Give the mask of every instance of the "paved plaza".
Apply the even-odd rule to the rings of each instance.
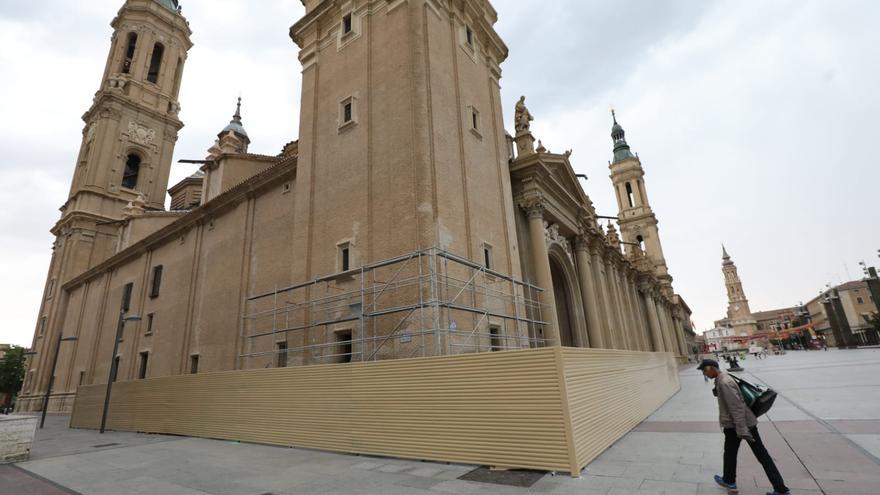
[[[213,440],[113,432],[101,435],[91,431],[66,429],[66,418],[50,418],[46,429],[39,432],[31,461],[0,468],[0,494],[181,494],[185,495],[348,494],[515,494],[530,493],[602,495],[651,494],[688,495],[726,493],[712,483],[712,476],[721,470],[722,437],[717,424],[717,410],[711,387],[692,366],[681,371],[682,390],[659,410],[589,465],[580,479],[547,474],[527,489],[458,479],[476,467],[350,455]],[[760,421],[760,433],[794,494],[880,494],[880,350],[865,349],[856,351],[798,352],[743,362],[747,377],[772,385],[781,395],[772,411]],[[738,484],[743,495],[765,494],[770,485],[747,447],[742,445]]]

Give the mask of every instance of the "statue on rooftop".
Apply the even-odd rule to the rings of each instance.
[[[516,104],[515,113],[515,128],[517,135],[530,132],[530,122],[534,120],[525,104],[525,96],[522,96]]]

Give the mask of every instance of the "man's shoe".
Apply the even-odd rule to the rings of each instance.
[[[727,483],[721,476],[715,475],[714,478],[715,482],[720,486],[726,489],[730,493],[738,493],[738,489],[735,483]],[[772,494],[767,494],[770,495]]]
[[[771,492],[768,492],[767,495],[792,495],[790,489],[789,491],[783,492],[779,492],[775,491]]]

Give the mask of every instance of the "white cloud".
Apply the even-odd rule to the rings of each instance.
[[[880,36],[872,24],[880,12],[880,4],[866,0],[764,2],[758,9],[752,2],[668,0],[653,2],[612,2],[496,0],[500,32],[512,50],[504,66],[503,97],[509,110],[520,94],[528,95],[537,134],[552,150],[574,149],[574,166],[591,177],[587,189],[602,214],[616,214],[606,163],[611,154],[609,104],[617,106],[630,143],[645,162],[649,198],[658,216],[666,254],[679,292],[688,300],[702,329],[725,312],[725,298],[720,271],[720,242],[726,242],[740,268],[754,310],[787,305],[814,295],[826,282],[847,278],[842,260],[856,277],[855,261],[872,256],[880,244],[876,218],[878,173],[870,148],[877,140],[877,127]],[[51,250],[51,227],[66,196],[83,125],[79,117],[88,107],[99,82],[109,44],[110,22],[121,0],[23,2],[0,0],[0,120],[5,127],[0,140],[0,191],[2,195],[0,267],[10,280],[0,291],[0,342],[29,343]],[[294,0],[189,0],[182,5],[194,32],[181,95],[185,124],[176,152],[176,158],[200,158],[230,117],[239,92],[244,96],[244,119],[256,153],[275,153],[298,133],[299,66],[287,28],[301,16],[303,6]],[[194,168],[175,164],[171,182],[191,173]]]

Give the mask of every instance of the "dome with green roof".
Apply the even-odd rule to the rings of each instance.
[[[170,10],[176,13],[179,9],[179,1],[177,0],[159,0],[159,3]]]

